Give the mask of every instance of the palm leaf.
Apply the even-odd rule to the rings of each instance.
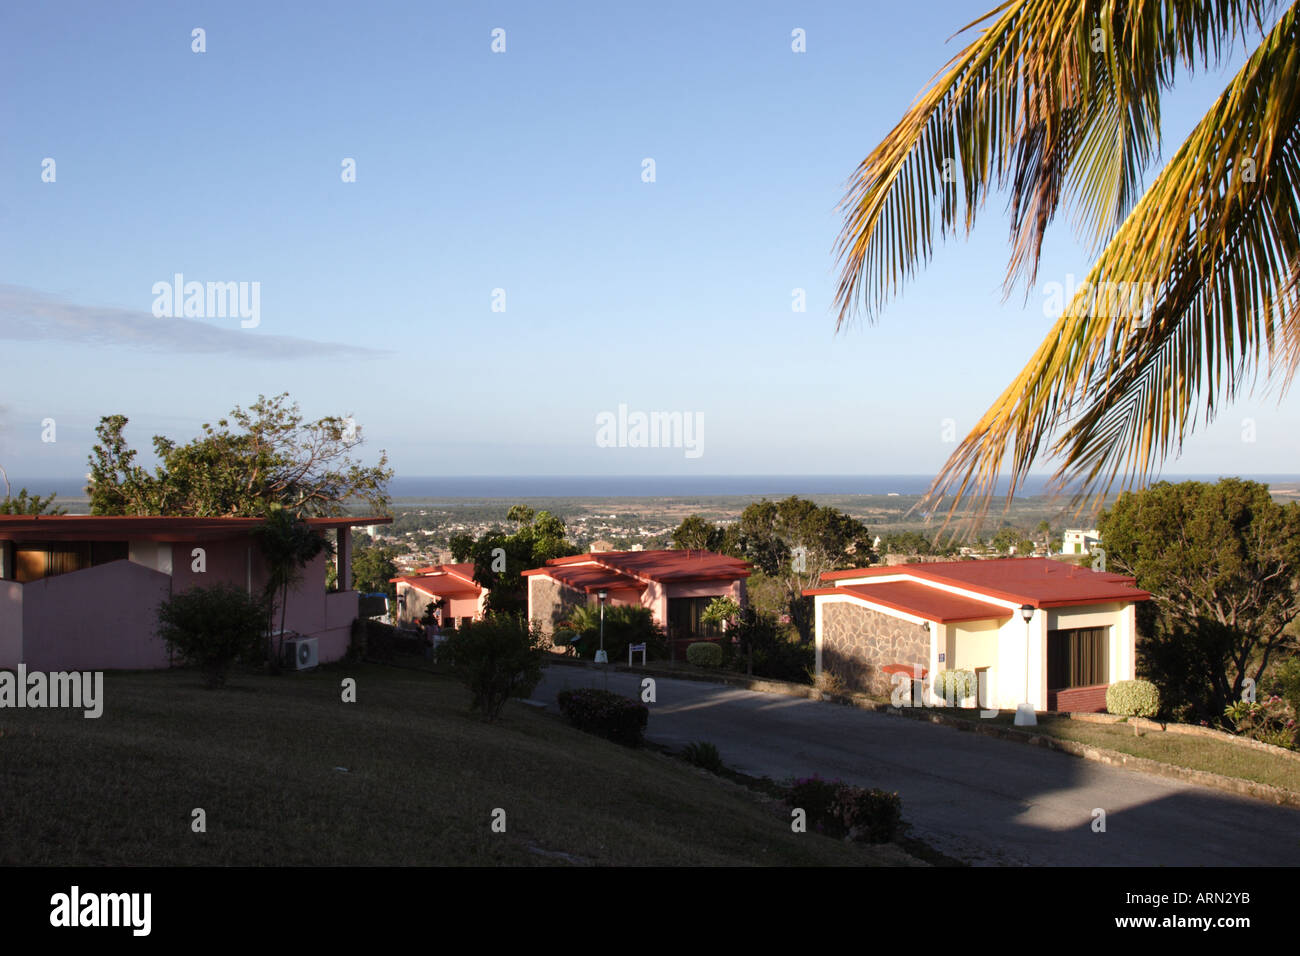
[[[1129,484],[1145,477],[1165,456],[1178,449],[1200,415],[1209,421],[1220,398],[1231,399],[1262,370],[1275,384],[1288,385],[1300,353],[1300,205],[1300,34],[1295,5],[1282,16],[1107,244],[1087,280],[1026,366],[958,448],[932,486],[927,505],[952,492],[951,514],[971,491],[984,511],[1009,452],[1012,494],[1063,420],[1064,430],[1049,449],[1061,463],[1054,476],[1059,484],[1075,486],[1075,502],[1096,504],[1124,471]],[[1146,310],[1120,307],[1100,294],[1132,283],[1150,292]]]
[[[1012,254],[1005,283],[1008,293],[1018,277],[1033,282],[1045,230],[1067,196],[1074,196],[1079,228],[1099,246],[1111,237],[1140,194],[1141,175],[1159,148],[1159,93],[1170,85],[1175,66],[1215,65],[1226,55],[1225,42],[1259,22],[1274,0],[1009,0],[964,29],[981,28],[979,36],[950,61],[880,145],[857,167],[841,204],[846,216],[835,250],[843,265],[836,296],[839,328],[860,305],[873,319],[913,271],[931,257],[936,238],[974,226],[976,214],[993,188],[1010,187]]]

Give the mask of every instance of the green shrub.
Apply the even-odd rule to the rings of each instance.
[[[238,661],[249,663],[265,660],[266,643],[263,633],[268,613],[267,604],[234,585],[218,584],[211,587],[194,587],[173,596],[161,604],[157,612],[158,634],[165,641],[169,651],[177,654],[184,663],[198,668],[203,672],[206,685],[214,688],[223,685],[231,667]]]
[[[545,639],[538,625],[518,615],[498,614],[477,622],[472,622],[452,632],[438,650],[438,662],[449,664],[453,673],[469,688],[473,696],[471,708],[489,722],[497,720],[508,698],[528,696],[541,680]]]
[[[627,661],[629,645],[645,643],[647,647],[647,660],[663,659],[667,652],[662,629],[655,624],[650,608],[628,605],[605,605],[604,647],[611,662]],[[592,660],[601,646],[600,629],[600,613],[598,605],[584,605],[572,609],[567,620],[561,624],[559,630],[572,634],[576,640],[575,649],[582,658]]]
[[[582,730],[600,735],[615,742],[634,747],[642,744],[648,719],[648,709],[639,701],[610,692],[591,688],[580,688],[560,692],[558,699],[559,708],[572,724]]]
[[[1251,702],[1239,701],[1225,709],[1225,716],[1238,734],[1269,744],[1290,749],[1297,749],[1297,727],[1296,712],[1281,697],[1274,695],[1260,701]]]
[[[366,622],[360,618],[353,620],[350,630],[350,637],[346,660],[352,663],[358,663],[366,659],[367,651],[367,633]]]
[[[753,656],[753,675],[763,677],[800,683],[810,683],[808,672],[815,669],[815,645],[801,643],[797,639],[787,639],[784,635],[768,644],[756,647]]]
[[[699,642],[688,645],[686,656],[688,663],[703,668],[716,668],[721,667],[723,659],[723,649],[716,644],[709,642]]]
[[[1300,716],[1300,654],[1288,660],[1277,669],[1276,673],[1280,696],[1286,700],[1296,714]]]
[[[694,742],[689,744],[683,749],[682,756],[687,762],[716,774],[722,772],[723,764],[720,754],[715,745],[708,742]]]
[[[785,803],[790,807],[804,809],[808,823],[814,831],[833,837],[846,837],[858,842],[884,843],[893,840],[901,821],[901,800],[897,793],[854,786],[841,781],[827,781],[815,776],[796,780],[786,790]]]
[[[1123,680],[1110,684],[1106,694],[1106,705],[1108,713],[1126,716],[1154,717],[1160,712],[1160,695],[1155,685],[1145,680]]]
[[[845,832],[832,810],[840,789],[846,785],[841,781],[827,781],[814,774],[811,778],[796,779],[789,787],[785,795],[785,803],[790,807],[804,810],[809,827],[815,831],[832,836],[844,836]]]
[[[870,789],[844,785],[839,790],[830,810],[850,839],[860,842],[885,843],[893,840],[901,820],[901,800],[898,794],[876,789]]]
[[[975,696],[976,676],[971,670],[946,670],[935,672],[934,677],[933,691],[936,696],[959,705],[963,699]]]

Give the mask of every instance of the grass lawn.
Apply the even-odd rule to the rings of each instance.
[[[1135,736],[1132,726],[1126,723],[1105,724],[1074,720],[1062,717],[1039,715],[1035,732],[1056,738],[1120,752],[1165,763],[1276,786],[1300,792],[1300,761],[1206,737],[1144,730],[1141,736]],[[1004,711],[995,718],[980,719],[978,711],[949,708],[942,711],[945,715],[978,722],[990,722],[1005,726],[1013,726],[1014,713]]]
[[[446,676],[374,665],[337,666],[298,677],[235,676],[228,688],[209,692],[191,672],[107,673],[104,716],[92,720],[72,711],[0,709],[0,864],[89,865],[544,865],[558,863],[692,865],[850,865],[911,863],[897,847],[849,845],[813,834],[793,834],[785,811],[741,788],[649,750],[632,751],[571,728],[553,716],[512,701],[498,725],[487,725],[467,713],[468,693]],[[357,679],[357,703],[341,703],[340,682],[345,676]],[[206,833],[191,832],[193,809],[206,811]],[[506,833],[492,832],[495,808],[506,810]]]

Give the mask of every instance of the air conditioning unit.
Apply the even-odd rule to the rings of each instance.
[[[292,670],[307,670],[318,666],[318,638],[306,638],[298,637],[285,640],[284,647],[285,664]]]

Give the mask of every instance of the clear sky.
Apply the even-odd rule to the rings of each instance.
[[[289,391],[308,417],[351,413],[365,430],[367,458],[385,448],[399,474],[610,474],[923,473],[937,470],[955,446],[942,440],[945,418],[961,437],[1019,369],[1048,328],[1045,284],[1085,274],[1090,261],[1062,216],[1049,239],[1036,288],[1005,302],[1000,288],[1009,248],[1003,202],[991,201],[970,240],[949,242],[875,325],[834,331],[836,208],[845,180],[962,41],[948,39],[994,0],[858,3],[114,3],[5,4],[0,13],[0,460],[13,478],[81,475],[99,416],[124,413],[136,448],[159,432],[180,440],[257,395]],[[1167,473],[1296,473],[1297,402],[1264,395],[1225,407]],[[258,325],[243,329],[239,317],[156,317],[154,285],[180,273],[189,281],[259,283]],[[631,412],[682,411],[703,424],[695,456],[680,448],[603,447],[595,421],[623,405]],[[1224,84],[1224,73],[1183,81],[1165,109],[1166,156]],[[806,289],[806,312],[792,311],[792,289]],[[806,31],[806,53],[791,51],[793,29]],[[205,30],[206,53],[192,52],[194,27]],[[491,51],[493,29],[505,29],[505,53]],[[346,159],[355,160],[356,182],[342,181]],[[644,159],[654,159],[655,182],[643,182]],[[1243,441],[1243,419],[1252,419],[1256,441]],[[495,289],[505,290],[505,311],[493,311]],[[43,181],[44,159],[54,159],[54,182]]]

